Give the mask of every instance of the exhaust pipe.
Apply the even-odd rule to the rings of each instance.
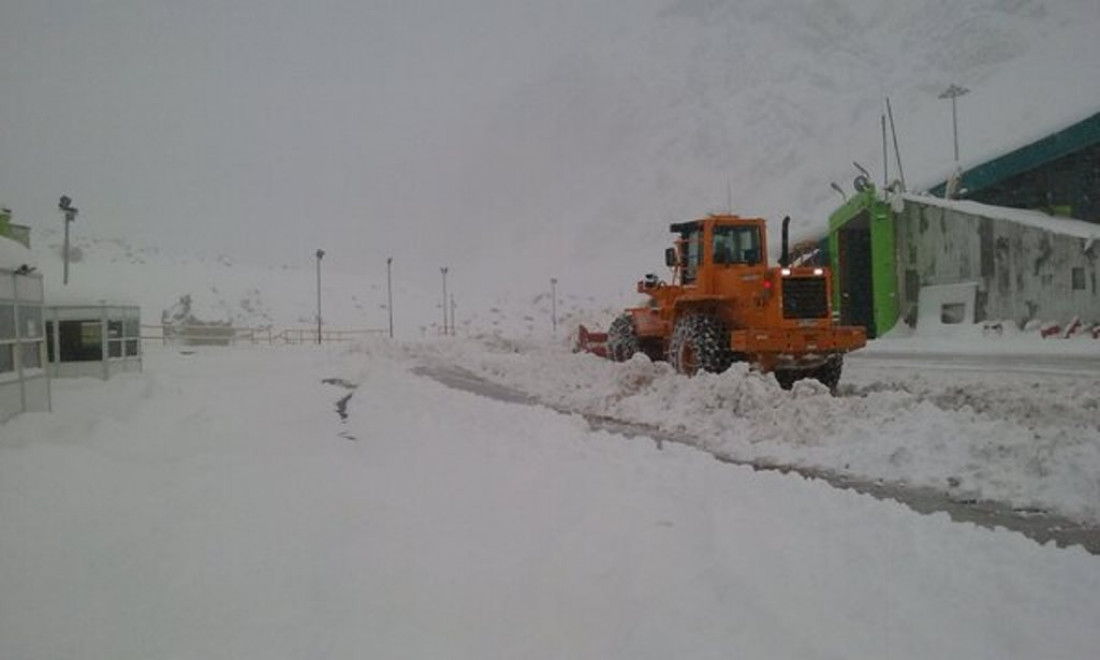
[[[781,251],[779,259],[780,266],[785,268],[790,266],[789,247],[789,225],[790,219],[789,215],[784,217],[782,222],[781,239]]]

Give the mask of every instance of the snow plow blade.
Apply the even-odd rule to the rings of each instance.
[[[607,333],[589,331],[584,325],[580,325],[578,331],[577,340],[574,348],[574,352],[586,352],[594,354],[601,357],[607,358],[607,347],[606,345],[608,337]]]

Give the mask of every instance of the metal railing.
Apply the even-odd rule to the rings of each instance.
[[[146,342],[159,342],[165,345],[173,343],[195,346],[228,346],[244,344],[251,345],[288,345],[315,344],[318,340],[317,328],[290,328],[278,329],[267,327],[255,328],[211,325],[185,326],[141,325],[141,339]],[[387,329],[321,329],[321,344],[347,342],[372,336],[387,336]]]

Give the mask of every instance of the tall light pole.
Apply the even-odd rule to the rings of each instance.
[[[392,339],[394,335],[393,324],[393,307],[392,284],[392,266],[393,258],[388,256],[386,263],[387,263],[387,292],[388,300],[387,307],[389,319],[389,337]]]
[[[937,97],[940,99],[951,99],[954,144],[954,159],[957,165],[959,161],[959,150],[957,120],[957,98],[966,94],[971,90],[952,84]]]
[[[447,267],[441,267],[440,270],[442,277],[442,287],[443,295],[441,303],[441,307],[443,312],[443,334],[448,335],[447,310],[448,302],[446,282],[446,279],[449,268]]]
[[[316,322],[317,320],[317,343],[322,345],[322,326],[321,283],[321,261],[325,254],[324,250],[318,249],[315,254],[316,260],[317,307]]]
[[[557,279],[552,277],[550,281],[552,289],[552,331],[555,336],[556,334],[556,328],[557,324],[556,313],[556,289]]]
[[[78,209],[72,205],[72,201],[70,197],[62,195],[59,201],[59,209],[63,212],[64,218],[63,268],[63,284],[67,286],[69,279],[70,239],[70,225],[75,219],[78,213]]]

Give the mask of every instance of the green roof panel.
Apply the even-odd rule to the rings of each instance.
[[[967,190],[967,195],[971,195],[987,187],[1096,144],[1100,144],[1100,112],[1088,118],[1037,141],[967,170],[962,175],[961,188]],[[944,181],[928,191],[933,195],[942,197],[946,186]]]

